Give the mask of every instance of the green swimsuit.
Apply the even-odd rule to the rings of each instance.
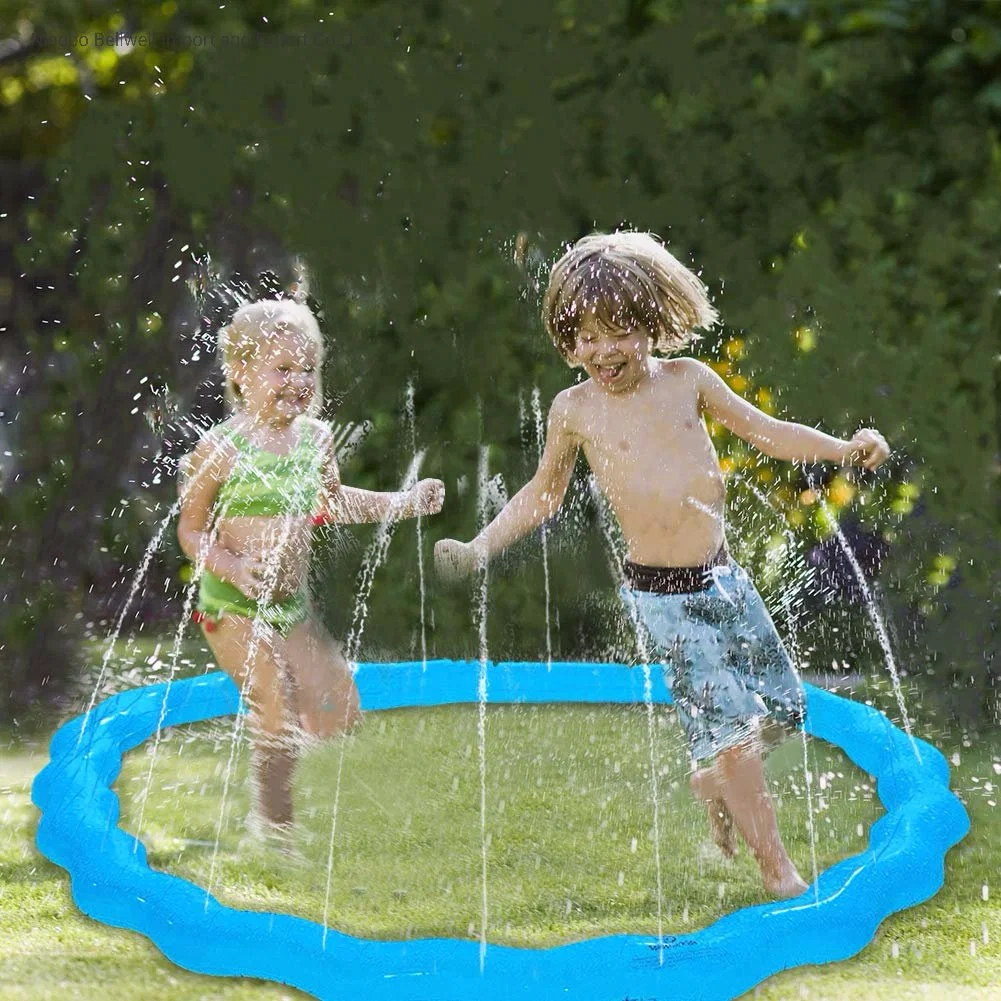
[[[304,427],[295,448],[287,455],[278,455],[255,446],[245,437],[233,430],[225,433],[237,449],[238,455],[231,476],[219,487],[213,517],[312,515],[322,486],[321,454],[311,433]],[[205,570],[200,579],[196,621],[207,621],[207,629],[224,614],[229,613],[262,620],[284,636],[307,617],[308,609],[305,591],[301,591],[282,601],[262,604],[246,595],[234,585]]]

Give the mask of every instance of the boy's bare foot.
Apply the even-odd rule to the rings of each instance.
[[[762,868],[762,875],[763,883],[767,892],[776,898],[785,899],[798,897],[808,889],[808,885],[800,876],[790,861],[788,868],[776,873],[771,873]]]

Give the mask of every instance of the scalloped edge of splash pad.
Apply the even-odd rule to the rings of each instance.
[[[785,968],[842,960],[862,950],[886,916],[932,897],[943,885],[945,852],[967,834],[970,820],[957,797],[948,789],[949,771],[943,755],[929,744],[912,740],[877,710],[807,685],[807,732],[840,747],[858,766],[877,779],[877,794],[888,812],[872,826],[867,850],[832,866],[798,899],[744,908],[695,933],[676,936],[613,935],[546,949],[488,945],[481,971],[480,942],[449,939],[390,941],[357,939],[301,918],[228,908],[193,883],[148,868],[144,844],[118,827],[119,800],[110,787],[119,774],[123,754],[165,727],[234,714],[240,709],[239,691],[226,674],[220,673],[132,690],[108,698],[91,711],[64,724],[51,739],[51,761],[32,783],[32,799],[42,813],[36,839],[40,852],[69,871],[74,902],[89,917],[145,935],[173,963],[197,973],[279,982],[326,1000],[361,995],[369,1001],[490,1001],[513,998],[589,1001],[728,1001]],[[501,663],[488,665],[489,703],[641,703],[643,672],[624,665]],[[356,677],[365,710],[477,702],[478,662],[360,664]],[[659,672],[654,673],[654,702],[670,702]]]

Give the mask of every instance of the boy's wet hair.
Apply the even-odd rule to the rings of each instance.
[[[217,340],[217,348],[224,374],[226,401],[232,411],[239,409],[243,402],[239,387],[232,378],[232,372],[238,362],[251,359],[259,352],[268,339],[283,327],[292,327],[306,334],[317,346],[317,368],[322,364],[324,347],[322,335],[315,317],[306,304],[290,298],[260,300],[244,304],[236,312],[228,324],[220,329]],[[310,416],[316,416],[322,407],[322,393],[318,391],[311,402]]]
[[[694,328],[709,328],[719,321],[718,313],[708,299],[707,290],[699,278],[670,254],[655,234],[627,231],[606,234],[592,234],[576,242],[553,267],[543,303],[543,320],[551,340],[569,362],[582,324],[591,315],[606,327],[629,330],[646,328],[654,342],[654,349],[669,353],[677,352],[698,337]]]

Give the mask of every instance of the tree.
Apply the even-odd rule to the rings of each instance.
[[[261,269],[237,255],[260,235],[308,262],[333,348],[327,374],[341,418],[374,425],[348,474],[362,485],[393,486],[408,439],[400,416],[407,382],[416,385],[419,436],[429,447],[424,469],[454,484],[475,479],[480,443],[490,443],[490,468],[515,486],[527,473],[519,405],[537,385],[544,404],[569,378],[537,324],[538,281],[562,244],[591,230],[626,224],[661,232],[675,252],[699,265],[717,296],[729,328],[701,349],[746,393],[770,392],[774,408],[846,435],[864,421],[879,424],[908,459],[895,479],[853,492],[843,479],[826,486],[872,532],[895,531],[922,542],[893,548],[885,583],[901,592],[900,623],[922,625],[920,645],[963,632],[962,672],[976,677],[974,712],[990,709],[991,606],[998,584],[978,557],[997,532],[997,349],[987,323],[996,263],[989,220],[998,217],[995,71],[1001,11],[970,3],[959,16],[938,2],[712,4],[658,1],[612,8],[596,3],[461,5],[300,7],[262,22],[210,6],[159,15],[175,31],[217,36],[210,46],[164,44],[160,53],[120,52],[92,99],[45,154],[47,201],[22,271],[65,279],[59,234],[79,229],[65,303],[76,303],[72,325],[60,316],[68,356],[94,368],[92,386],[123,438],[150,443],[138,413],[123,421],[137,387],[120,379],[123,365],[179,388],[183,410],[208,372],[204,342],[176,338],[181,323],[195,324],[172,272],[195,276],[207,250],[221,273]],[[595,594],[610,594],[600,540],[583,528],[594,515],[586,484],[578,478],[574,502],[552,542],[563,651],[594,643]],[[93,451],[87,460],[116,475],[50,476],[53,461],[85,452],[94,430],[55,431],[32,472],[50,493],[34,502],[35,479],[22,474],[15,521],[34,526],[31,503],[62,512],[84,482],[114,483],[130,460]],[[493,583],[491,649],[526,656],[542,647],[541,582],[522,569]],[[369,625],[390,651],[406,650],[414,628],[411,544],[402,536],[373,595]],[[433,638],[440,655],[453,655],[472,644],[463,596],[437,594]],[[762,483],[799,531],[823,536],[830,528],[802,499],[807,485],[775,473]],[[468,488],[435,524],[435,532],[469,536],[477,521],[475,491]],[[34,566],[89,529],[52,518]],[[344,559],[334,571],[330,618],[343,617],[356,566]],[[36,383],[40,409],[24,427],[55,409],[55,376],[47,370]],[[88,503],[89,517],[105,517],[121,493],[112,489]],[[164,324],[148,342],[140,316],[153,309]],[[530,262],[526,274],[512,260],[517,234]],[[145,235],[148,251],[138,262],[122,258]],[[120,341],[94,336],[93,311]],[[745,457],[720,437],[735,466]],[[34,312],[26,327],[46,341]],[[146,286],[126,294],[146,267]],[[62,578],[83,584],[79,565]]]

